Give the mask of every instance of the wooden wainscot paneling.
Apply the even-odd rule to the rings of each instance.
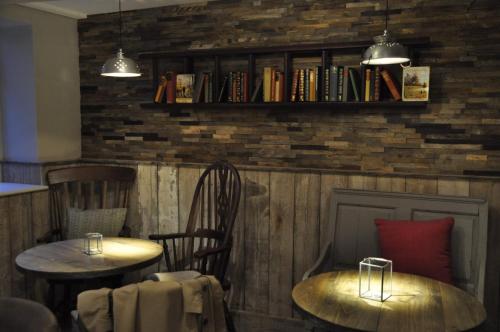
[[[229,298],[231,308],[238,311],[237,319],[242,326],[266,326],[272,331],[280,330],[276,322],[282,319],[284,326],[303,326],[297,320],[299,316],[294,313],[290,296],[293,286],[300,281],[305,270],[313,264],[322,248],[332,237],[332,227],[329,223],[330,203],[333,188],[348,188],[420,194],[434,194],[487,199],[489,204],[488,254],[484,303],[488,312],[487,331],[495,331],[498,322],[500,266],[496,253],[500,252],[500,182],[494,179],[457,178],[440,176],[428,177],[385,175],[345,174],[330,172],[287,170],[271,170],[239,167],[242,184],[242,189],[239,210],[233,234],[234,242],[228,274],[232,287]],[[171,232],[184,230],[196,184],[204,166],[170,166],[138,165],[138,183],[132,210],[138,210],[137,228],[142,238],[152,231]],[[11,267],[1,267],[0,274],[7,275],[6,269]],[[10,224],[0,223],[1,228],[10,227]]]
[[[48,193],[45,189],[44,191],[33,192],[0,197],[0,296],[9,296],[35,298],[39,300],[43,300],[38,281],[29,280],[21,273],[17,271],[15,264],[15,257],[23,251],[36,245],[36,239],[45,234],[50,230],[48,210]]]

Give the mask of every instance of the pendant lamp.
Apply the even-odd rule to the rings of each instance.
[[[101,69],[101,76],[116,77],[137,77],[142,75],[138,66],[135,61],[129,58],[125,57],[122,48],[122,21],[121,0],[119,0],[119,49],[116,56],[108,59],[104,64]]]
[[[392,39],[388,31],[388,0],[386,0],[385,21],[385,27],[384,34],[374,37],[375,44],[371,46],[364,52],[363,57],[362,64],[376,65],[399,64],[410,61],[407,50],[404,46]]]

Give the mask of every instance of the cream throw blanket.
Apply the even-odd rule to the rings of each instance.
[[[224,292],[218,282],[213,276],[200,276],[200,277],[179,282],[175,281],[148,281],[129,285],[113,290],[107,288],[82,292],[78,297],[77,307],[79,319],[89,332],[104,332],[108,331],[123,332],[201,332],[226,332],[223,303]],[[109,314],[109,295],[112,291],[113,307],[113,322]]]

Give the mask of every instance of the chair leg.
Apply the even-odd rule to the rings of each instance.
[[[233,320],[230,312],[226,301],[224,299],[223,303],[224,309],[224,313],[226,325],[228,332],[236,332],[236,328],[235,328]]]

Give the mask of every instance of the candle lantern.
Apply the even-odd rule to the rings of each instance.
[[[364,259],[359,264],[359,297],[380,301],[382,302],[388,299],[392,294],[392,261],[381,258],[370,257]]]
[[[85,234],[84,243],[84,248],[83,252],[88,255],[93,255],[100,254],[103,252],[102,241],[103,236],[99,233],[87,233]]]

